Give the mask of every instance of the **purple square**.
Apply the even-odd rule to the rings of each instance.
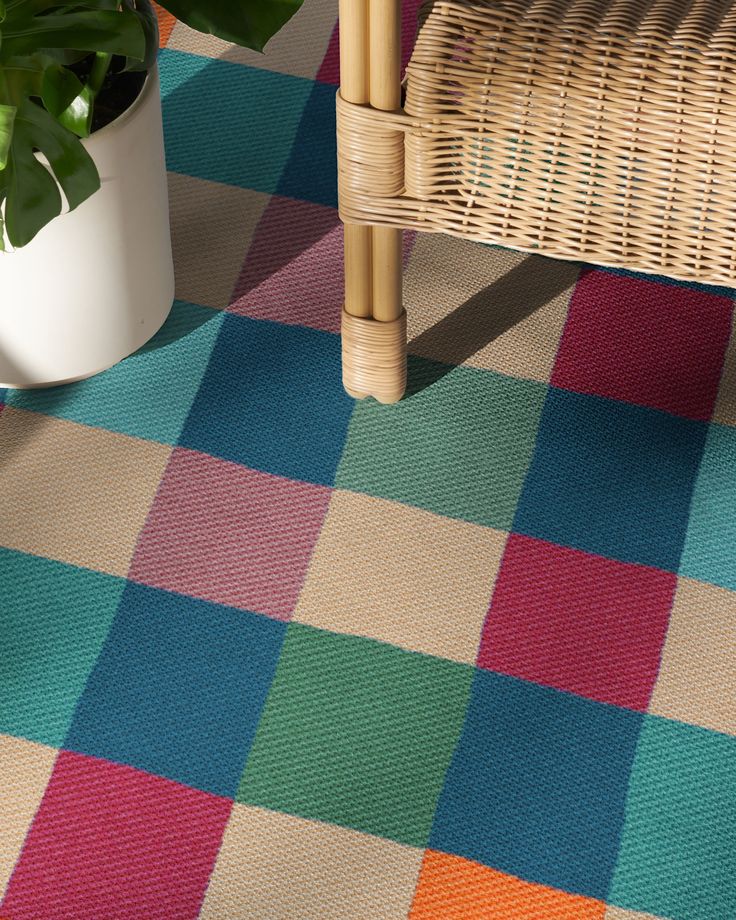
[[[137,547],[129,577],[138,582],[286,620],[291,617],[328,506],[331,490],[322,486],[288,480],[179,447],[173,453]]]

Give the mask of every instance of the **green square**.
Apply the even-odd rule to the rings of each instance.
[[[58,747],[62,744],[77,702],[108,633],[126,580],[0,548],[0,582],[3,586],[0,607],[0,634],[3,648],[0,687],[0,732]]]
[[[432,382],[394,406],[383,406],[369,400],[356,405],[337,477],[339,487],[403,502],[454,518],[507,530],[511,528],[522,485],[530,462],[547,384],[513,378],[490,371],[461,367],[451,369],[419,359],[410,360],[410,380],[417,389],[424,382]]]
[[[288,629],[279,664],[236,799],[240,802],[334,823],[419,847],[426,846],[443,779],[463,724],[473,672],[471,667],[403,650],[368,639],[325,632],[293,623]]]
[[[9,391],[8,405],[167,444],[176,443],[205,371],[223,316],[220,312],[178,301],[163,327],[142,349],[100,375],[60,387],[48,389]]]
[[[723,920],[736,914],[736,738],[698,727],[647,715],[639,742],[631,777],[620,851],[608,901],[619,906],[669,917],[696,917],[700,920]]]

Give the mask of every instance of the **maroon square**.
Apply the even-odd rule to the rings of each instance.
[[[128,577],[143,584],[266,615],[283,620],[291,618],[329,503],[331,490],[327,487],[286,479],[183,448],[175,448],[137,545]]]
[[[125,920],[193,920],[197,918],[233,802],[128,767],[69,752],[61,752],[2,905],[2,915],[17,920]]]
[[[598,395],[658,409],[689,418],[710,420],[717,394],[725,352],[731,332],[732,302],[727,295],[692,287],[591,269],[582,273],[573,295],[551,382],[558,387],[583,393]]]
[[[676,575],[645,566],[623,563],[512,533],[509,538],[484,628],[477,662],[478,666],[601,701],[645,711],[654,687],[676,586]]]

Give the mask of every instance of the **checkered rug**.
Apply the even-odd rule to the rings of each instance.
[[[409,395],[396,407],[350,401],[340,387],[341,233],[335,208],[334,98],[337,73],[334,0],[310,0],[263,58],[195,34],[165,18],[161,65],[178,287],[172,318],[147,348],[96,379],[49,391],[4,393],[0,421],[0,884],[2,920],[631,920],[733,920],[736,916],[736,339],[732,332],[733,292],[555,262],[431,236],[406,239],[406,290],[411,343]]]

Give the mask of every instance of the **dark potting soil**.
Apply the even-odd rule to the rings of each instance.
[[[95,103],[92,126],[92,132],[98,131],[113,121],[130,107],[140,94],[147,75],[145,71],[123,71],[124,59],[114,58]],[[93,58],[89,56],[69,67],[84,82],[89,74]]]

